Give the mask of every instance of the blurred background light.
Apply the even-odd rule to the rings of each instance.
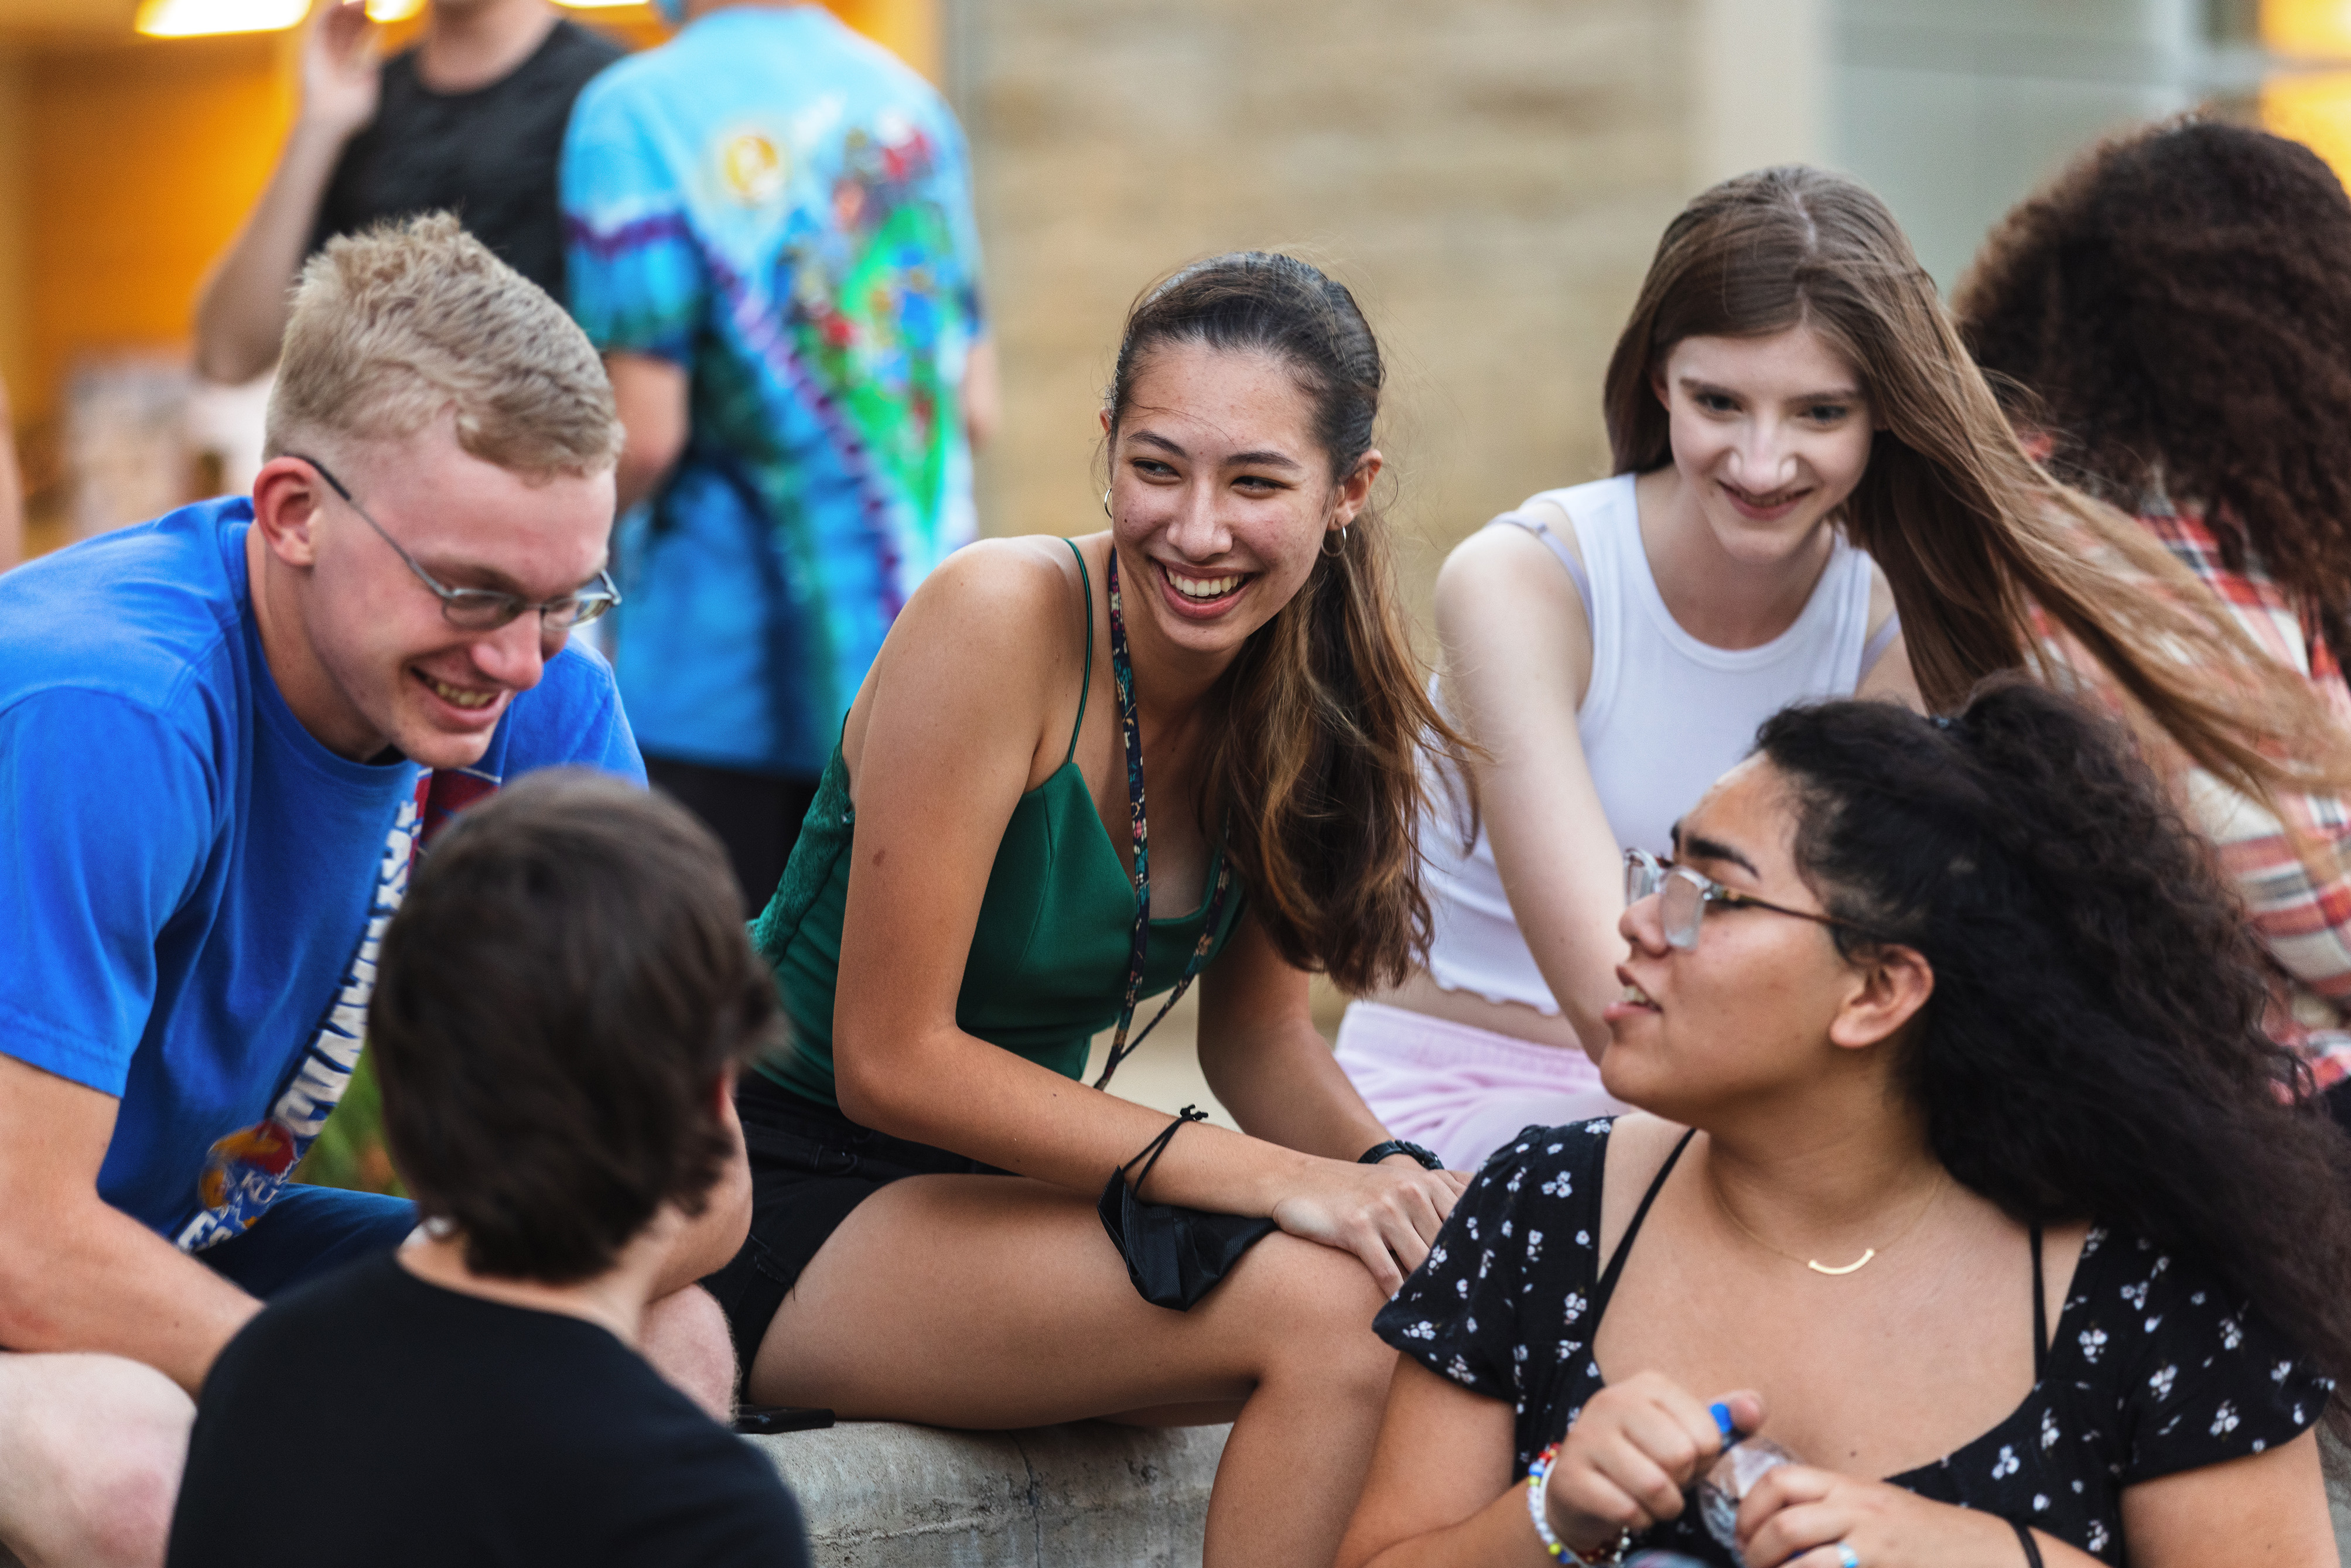
[[[2299,57],[2351,58],[2351,0],[2261,0],[2258,33],[2264,47],[2278,55]]]
[[[287,27],[301,20],[307,10],[306,0],[142,0],[133,24],[138,33],[157,37],[183,37],[271,31]]]

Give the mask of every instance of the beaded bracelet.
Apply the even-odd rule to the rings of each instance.
[[[1530,1465],[1526,1481],[1528,1508],[1534,1530],[1547,1552],[1555,1560],[1568,1555],[1566,1547],[1551,1528],[1547,1515],[1547,1480],[1559,1451],[1559,1444],[1553,1443],[1543,1449]]]
[[[1567,1547],[1552,1530],[1547,1517],[1547,1483],[1561,1447],[1555,1442],[1541,1451],[1530,1465],[1526,1480],[1529,1514],[1541,1543],[1551,1556],[1583,1568],[1613,1568],[1621,1563],[1633,1533],[1628,1530],[1620,1533],[1607,1555],[1589,1559]]]

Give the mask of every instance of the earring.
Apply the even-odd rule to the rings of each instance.
[[[1331,539],[1326,531],[1326,539],[1321,552],[1327,559],[1339,559],[1344,555],[1349,531],[1348,526],[1344,525],[1336,532],[1337,549],[1330,549]]]
[[[1115,521],[1111,507],[1111,489],[1107,486],[1102,494],[1102,501],[1103,513],[1106,517]]]

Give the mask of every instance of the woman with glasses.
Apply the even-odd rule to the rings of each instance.
[[[1949,722],[1860,701],[1790,709],[1675,828],[1673,862],[1632,854],[1604,1082],[1637,1113],[1520,1134],[1474,1178],[1424,1265],[1377,1320],[1402,1353],[1372,1474],[1338,1557],[1342,1568],[1613,1562],[1635,1544],[1761,1568],[2038,1568],[2088,1562],[2329,1568],[2336,1562],[2313,1431],[2351,1362],[2351,1214],[2340,1195],[2351,1149],[2322,1113],[2287,1095],[2295,1061],[2262,1033],[2262,960],[2228,890],[2123,731],[2067,699],[2015,679],[1992,685]],[[1750,1489],[1711,1516],[1687,1494],[1730,1443],[1746,1442]],[[1766,1438],[1796,1457],[1756,1478]]]
[[[2021,666],[2069,681],[2040,643],[2033,609],[2130,692],[2145,736],[2255,791],[2288,779],[2305,736],[2321,735],[2324,766],[2351,779],[2345,745],[2326,738],[2319,706],[2246,643],[2225,611],[2122,517],[2053,482],[2020,447],[1887,209],[1852,180],[1803,167],[1742,175],[1700,195],[1669,225],[1609,367],[1604,394],[1614,477],[1538,496],[1462,544],[1444,567],[1436,594],[1443,706],[1474,743],[1479,821],[1428,832],[1434,936],[1425,963],[1402,983],[1348,1009],[1339,1059],[1385,1124],[1467,1166],[1530,1121],[1560,1122],[1610,1108],[1593,1060],[1606,1043],[1622,850],[1663,851],[1674,816],[1746,749],[1762,718],[1796,699],[1879,695],[1948,710],[1986,674]]]

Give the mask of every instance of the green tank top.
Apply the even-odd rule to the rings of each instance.
[[[957,1028],[1074,1080],[1081,1076],[1092,1037],[1117,1023],[1123,1000],[1136,904],[1134,887],[1105,829],[1074,753],[1090,689],[1093,642],[1090,574],[1078,553],[1089,614],[1081,706],[1063,765],[1020,798],[1004,830],[979,911],[956,1006]],[[835,1108],[832,1023],[855,821],[848,770],[839,744],[835,745],[777,892],[751,929],[754,946],[774,969],[795,1038],[757,1069],[779,1085]],[[1217,845],[1205,878],[1201,905],[1190,914],[1151,921],[1141,995],[1156,997],[1176,986],[1201,934],[1224,849]],[[1210,954],[1220,952],[1245,904],[1244,895],[1227,898]]]

